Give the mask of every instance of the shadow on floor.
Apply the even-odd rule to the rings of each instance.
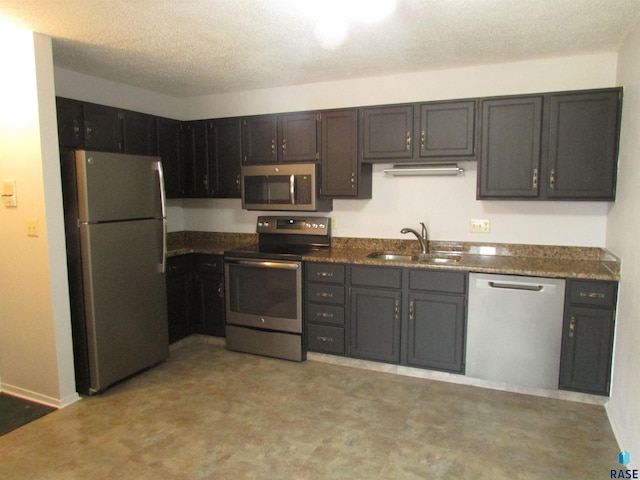
[[[37,419],[55,410],[55,408],[47,406],[26,400],[3,393],[0,393],[0,436],[5,434]]]

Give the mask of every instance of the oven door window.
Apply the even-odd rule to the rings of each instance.
[[[231,291],[229,292],[229,307],[232,312],[261,316],[289,319],[296,319],[298,308],[298,270],[242,265],[233,265],[229,270],[229,283]]]

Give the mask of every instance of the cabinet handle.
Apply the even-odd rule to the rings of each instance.
[[[240,188],[241,181],[240,183],[240,181],[241,177],[239,173],[236,177],[236,184],[238,188],[239,190]]]
[[[92,133],[92,129],[91,127],[87,125],[86,128],[86,137],[89,138],[90,138]]]
[[[538,169],[536,168],[534,168],[533,173],[533,179],[532,186],[534,189],[538,187]]]
[[[282,153],[285,154],[286,154],[287,146],[287,141],[285,137],[282,141]]]
[[[409,319],[412,320],[414,319],[414,301],[410,301],[409,306]]]
[[[411,132],[409,131],[407,131],[406,136],[406,150],[409,151],[411,150]]]
[[[222,285],[219,285],[218,290],[219,298],[224,299],[224,291]]]
[[[333,277],[333,273],[331,272],[317,272],[316,275],[320,277]]]
[[[556,174],[555,169],[552,169],[550,174],[549,185],[551,190],[555,189],[556,178]]]
[[[334,318],[334,314],[325,312],[317,312],[317,317],[322,318]]]
[[[276,152],[276,140],[274,139],[272,139],[271,146],[271,152],[274,156]]]
[[[423,129],[421,132],[420,140],[421,148],[424,149],[426,141],[426,133]]]
[[[319,292],[316,294],[318,297],[327,298],[333,298],[333,293],[329,292]]]
[[[355,172],[352,172],[350,181],[351,183],[351,188],[354,189],[355,187]]]
[[[205,191],[208,187],[208,175],[205,175],[203,179],[203,185],[205,189]]]
[[[331,343],[333,342],[333,338],[324,336],[316,336],[317,340],[323,342],[327,343]]]
[[[604,293],[596,292],[580,292],[580,297],[585,298],[599,299],[603,299],[605,298],[605,294]]]
[[[399,318],[400,310],[400,304],[399,300],[396,300],[395,303],[394,314],[395,312],[395,319],[397,319]]]
[[[573,314],[570,318],[569,331],[569,336],[570,338],[574,338],[575,334],[576,324],[576,319],[574,315]]]

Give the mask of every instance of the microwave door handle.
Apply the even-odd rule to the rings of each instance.
[[[290,195],[290,201],[291,205],[295,205],[295,175],[291,174],[293,175],[290,175],[289,185]]]

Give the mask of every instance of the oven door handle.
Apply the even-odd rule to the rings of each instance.
[[[243,260],[227,259],[226,262],[232,264],[250,266],[254,266],[266,268],[287,269],[292,270],[296,270],[300,268],[300,263],[287,263],[283,262],[261,261]]]
[[[295,191],[295,175],[291,174],[293,175],[290,175],[290,183],[289,187],[290,193],[290,201],[291,205],[295,205],[296,204]]]

